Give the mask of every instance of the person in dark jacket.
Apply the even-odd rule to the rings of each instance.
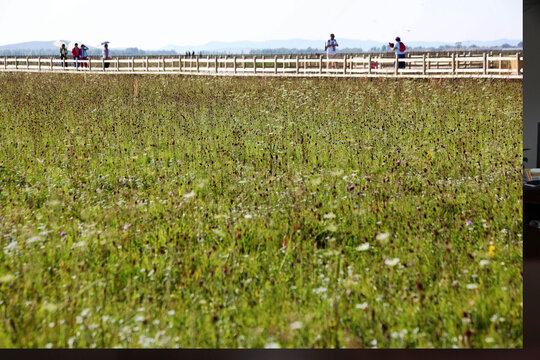
[[[63,60],[62,63],[62,67],[65,68],[66,64],[65,65],[65,61],[67,58],[67,49],[65,45],[66,44],[62,44],[61,48],[60,49],[60,59]]]

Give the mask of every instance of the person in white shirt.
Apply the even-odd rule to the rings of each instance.
[[[336,59],[337,57],[337,47],[339,46],[335,38],[334,34],[330,34],[330,40],[327,41],[325,45],[325,49],[327,52],[327,58],[330,59]],[[337,68],[337,62],[332,62],[328,64],[330,68],[335,67]]]

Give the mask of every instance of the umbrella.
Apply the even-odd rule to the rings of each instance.
[[[53,42],[54,46],[61,47],[62,45],[62,44],[66,46],[68,45],[68,42],[63,40],[57,40],[59,41],[55,41],[54,44]]]
[[[111,42],[107,41],[105,41],[101,43],[101,45],[105,45]]]

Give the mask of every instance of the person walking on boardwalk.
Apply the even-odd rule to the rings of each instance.
[[[88,60],[87,55],[87,53],[88,47],[87,47],[83,44],[81,44],[80,53],[80,60]],[[88,64],[85,62],[81,64],[81,67],[88,67]]]
[[[105,60],[109,60],[111,59],[110,55],[110,51],[108,47],[108,43],[105,43],[104,46],[103,55],[103,59]],[[108,62],[104,64],[104,67],[107,68],[109,67],[110,63],[108,63]]]
[[[66,66],[66,62],[65,64],[67,57],[67,49],[65,45],[66,44],[62,44],[60,50],[60,58],[62,61],[62,67],[65,68]]]
[[[325,47],[326,52],[327,50],[327,59],[336,59],[337,57],[337,49],[335,49],[339,46],[336,40],[334,34],[330,34],[330,39],[326,42]],[[328,63],[330,68],[335,67],[337,68],[337,62]]]
[[[401,41],[400,37],[399,36],[395,38],[396,44],[390,43],[389,44],[393,51],[395,51],[397,55],[398,59],[401,58],[405,58],[405,52],[406,48],[404,44]],[[399,69],[404,69],[405,67],[405,62],[403,61],[399,61],[398,66]]]
[[[78,43],[75,43],[75,45],[73,49],[72,50],[72,55],[74,62],[74,67],[78,68],[79,66],[78,62],[74,60],[79,60],[80,58],[80,50],[78,46]]]

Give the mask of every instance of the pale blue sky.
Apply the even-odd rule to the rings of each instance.
[[[51,0],[0,0],[0,45],[28,41],[40,41],[61,39],[81,41],[91,45],[99,45],[100,41],[109,40],[112,47],[138,47],[144,49],[157,49],[169,44],[180,45],[201,45],[211,41],[227,41],[250,40],[255,41],[299,38],[313,40],[326,40],[330,32],[335,33],[337,38],[384,41],[392,40],[398,34],[405,41],[434,41],[493,40],[503,38],[522,39],[522,0],[347,0],[203,0],[199,1],[135,0],[125,1],[101,0],[79,1]]]

